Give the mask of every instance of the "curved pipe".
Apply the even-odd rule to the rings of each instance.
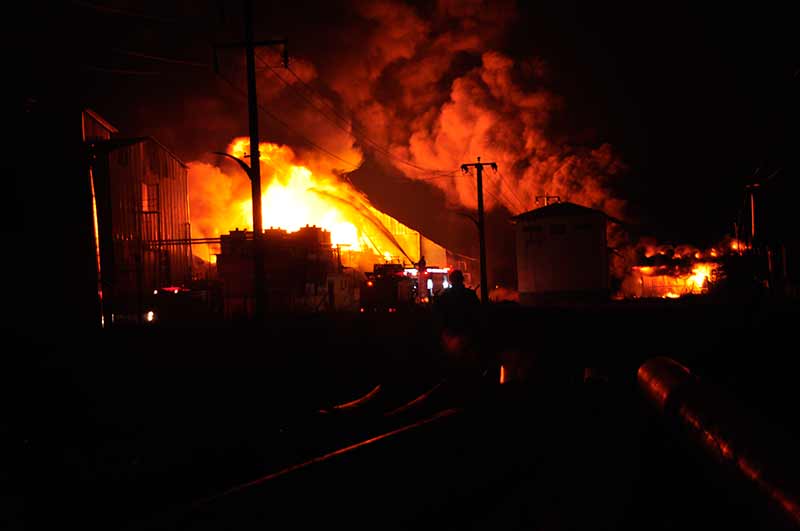
[[[430,389],[424,392],[420,395],[403,405],[402,405],[395,409],[385,413],[384,416],[392,416],[403,412],[411,408],[425,400],[443,384],[445,381],[444,379],[436,384]]]
[[[344,410],[353,408],[363,404],[368,401],[372,398],[378,393],[381,388],[381,384],[378,384],[370,391],[365,395],[349,402],[332,406],[332,410]],[[322,413],[328,413],[331,411],[324,409],[320,409],[319,412]]]
[[[637,371],[637,381],[640,389],[651,403],[673,424],[677,424],[682,431],[717,462],[755,487],[773,507],[777,508],[793,526],[800,527],[800,493],[797,476],[786,468],[793,461],[785,456],[781,457],[778,449],[784,447],[779,437],[760,426],[738,406],[719,393],[704,384],[688,369],[670,358],[658,357],[647,361]]]

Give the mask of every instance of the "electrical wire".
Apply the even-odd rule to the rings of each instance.
[[[458,169],[448,171],[423,167],[393,154],[385,147],[368,137],[350,119],[343,115],[323,96],[306,82],[293,70],[287,66],[287,70],[307,90],[308,94],[302,93],[260,57],[256,55],[257,60],[268,69],[283,83],[324,117],[353,138],[369,145],[373,150],[419,171],[431,174],[430,178],[417,176],[410,179],[425,182],[441,179],[457,178]],[[282,119],[268,110],[259,101],[258,109],[313,148],[355,169],[361,166],[337,155],[309,139]],[[112,48],[112,52],[134,57],[170,64],[176,64],[208,69],[213,69],[210,64],[118,48]],[[76,5],[111,13],[157,20],[165,22],[177,22],[179,21],[77,1],[73,1]],[[89,65],[81,65],[85,68],[101,72],[131,75],[159,75],[163,72],[105,68]],[[216,74],[238,93],[246,98],[247,93],[226,77],[218,73]],[[315,95],[316,99],[324,104],[336,118],[333,118],[310,98]],[[336,119],[349,126],[344,128]],[[353,130],[358,131],[362,134],[355,134]]]
[[[268,110],[259,102],[258,106],[261,111],[284,127],[289,131],[304,141],[310,146],[331,157],[350,166],[354,169],[358,168],[361,164],[356,164],[345,159],[335,154],[307,138],[276,115]],[[188,61],[167,57],[154,55],[136,51],[113,48],[112,51],[126,55],[172,64],[179,64],[211,69],[211,64]],[[135,75],[157,75],[161,72],[149,71],[151,72],[116,69],[111,69],[96,67],[89,65],[82,65],[89,69],[111,73],[117,73]],[[218,76],[241,95],[246,98],[247,94],[239,87],[229,79],[221,74],[217,73]]]
[[[505,200],[501,197],[496,194],[492,191],[491,187],[487,186],[483,187],[485,193],[487,193],[495,199],[499,204],[507,206],[510,203],[514,203],[512,196],[503,193],[502,183],[506,181],[502,181],[498,187],[497,187],[501,196],[508,198]],[[522,211],[526,210],[521,205],[517,205]],[[471,167],[467,174],[472,175]],[[500,176],[496,171],[494,175],[500,178]],[[485,183],[488,184],[488,179]]]
[[[267,109],[259,102],[256,103],[259,110],[305,142],[310,146],[331,157],[350,166],[356,170],[360,165],[344,159],[312,141],[295,129],[282,119]],[[216,75],[220,78],[246,99],[248,97],[246,91],[239,87],[226,77],[218,73]]]
[[[165,18],[134,11],[114,7],[103,5],[95,4],[78,0],[73,0],[70,2],[74,5],[94,10],[102,13],[120,15],[136,18],[161,22],[170,23],[182,23],[183,21],[179,19]]]
[[[213,65],[206,63],[202,63],[177,59],[147,54],[140,52],[116,48],[112,48],[113,52],[134,57],[157,61],[172,64],[177,64],[197,67],[202,68],[211,69]]]
[[[505,184],[509,191],[511,196],[513,197],[517,205],[520,209],[520,211],[526,211],[525,203],[516,192],[514,187],[508,182],[503,174],[498,170],[495,174],[499,177],[501,184],[500,188],[502,192],[502,184]]]
[[[94,65],[82,64],[81,63],[80,67],[87,70],[105,73],[144,76],[160,75],[163,73],[156,71],[143,71],[123,69],[99,67]]]

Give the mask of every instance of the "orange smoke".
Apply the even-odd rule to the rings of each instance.
[[[488,209],[503,207],[515,214],[535,207],[535,196],[550,194],[622,217],[623,202],[613,197],[608,186],[626,168],[608,143],[575,142],[551,132],[568,110],[568,103],[547,88],[552,74],[546,62],[535,57],[517,61],[498,51],[515,17],[515,5],[509,0],[499,0],[489,10],[481,0],[452,1],[444,0],[424,9],[393,0],[355,1],[352,28],[342,46],[335,46],[313,65],[306,57],[298,76],[318,90],[311,97],[331,118],[344,117],[338,130],[323,128],[324,120],[297,97],[293,101],[295,123],[326,146],[354,142],[374,159],[392,166],[411,179],[422,180],[445,191],[450,203],[475,209],[477,202],[474,178],[460,174],[460,164],[480,158],[498,163],[499,173],[485,172],[485,202]],[[351,46],[354,35],[362,45]],[[278,52],[272,52],[275,65]]]
[[[369,219],[380,214],[339,175],[355,168],[368,156],[373,167],[442,189],[449,203],[472,209],[478,206],[474,176],[461,174],[460,164],[480,159],[497,163],[499,171],[484,171],[484,199],[487,210],[503,208],[515,214],[535,207],[537,195],[558,195],[564,200],[600,209],[622,219],[624,203],[610,192],[611,184],[626,168],[610,144],[586,137],[585,131],[571,131],[580,141],[565,133],[555,133],[570,113],[569,103],[551,89],[557,71],[537,56],[517,60],[501,52],[516,12],[513,0],[497,0],[488,10],[483,0],[441,0],[431,5],[412,5],[398,0],[354,1],[347,31],[332,32],[325,48],[312,57],[292,57],[289,71],[280,67],[279,50],[259,49],[259,97],[271,111],[292,128],[287,137],[295,141],[300,136],[325,149],[304,151],[276,145],[269,161],[262,158],[264,227],[276,226],[292,230],[311,223],[330,229],[335,242],[394,256],[404,255],[390,242],[382,241]],[[225,172],[214,164],[190,163],[190,192],[194,236],[215,237],[233,228],[251,227],[248,179],[237,167]],[[386,177],[378,172],[368,177],[377,181]],[[415,223],[425,223],[424,212]]]

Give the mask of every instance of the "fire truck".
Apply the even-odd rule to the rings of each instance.
[[[406,309],[414,304],[414,292],[413,279],[405,275],[403,264],[387,263],[385,264],[374,264],[372,272],[365,273],[366,278],[360,290],[360,312],[395,312],[399,309]]]
[[[431,302],[436,295],[449,286],[447,278],[450,268],[427,267],[422,273],[415,268],[409,268],[397,263],[374,264],[372,273],[366,273],[366,278],[360,290],[361,299],[360,312],[395,312],[399,310],[406,310],[417,304],[425,304]]]

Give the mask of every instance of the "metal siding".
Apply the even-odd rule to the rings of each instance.
[[[186,168],[165,149],[151,140],[147,139],[135,144],[118,148],[109,154],[109,170],[113,247],[115,267],[113,294],[121,311],[138,311],[138,299],[167,284],[182,284],[190,280],[189,231]],[[181,240],[187,241],[165,244],[163,240]],[[145,192],[148,196],[146,205],[143,200]]]

